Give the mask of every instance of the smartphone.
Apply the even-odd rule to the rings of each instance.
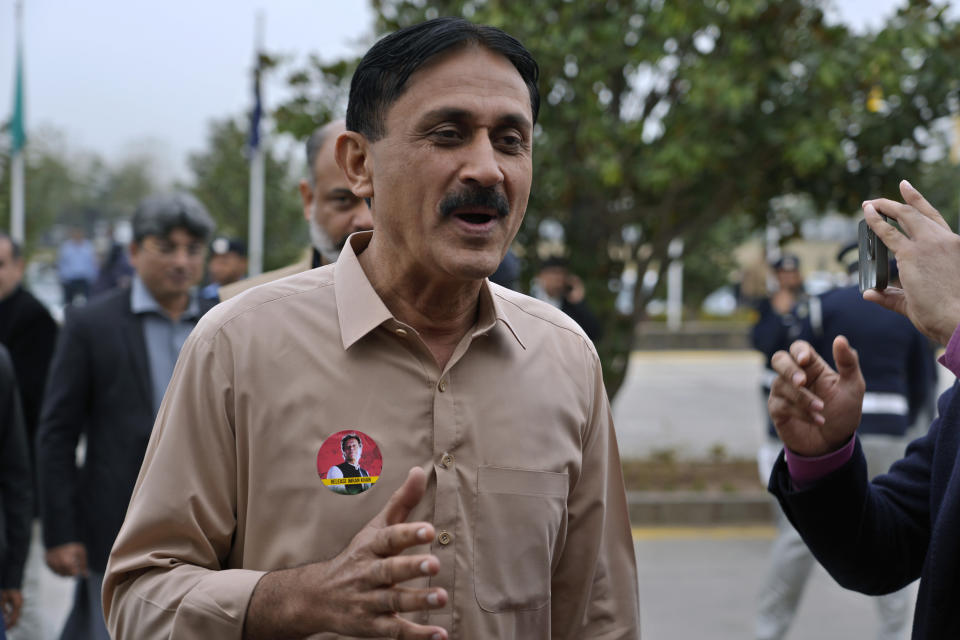
[[[861,293],[869,289],[883,290],[887,287],[889,279],[889,260],[888,249],[868,225],[865,220],[861,220],[858,227],[858,250],[859,286]],[[886,222],[887,216],[882,216]]]

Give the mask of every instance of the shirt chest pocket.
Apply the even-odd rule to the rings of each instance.
[[[568,491],[568,474],[484,466],[478,469],[478,485],[475,536],[475,558],[474,577],[476,598],[480,607],[489,612],[538,609],[549,603],[552,566],[557,539],[566,523],[566,499]]]

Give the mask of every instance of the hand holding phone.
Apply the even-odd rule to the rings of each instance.
[[[889,279],[889,254],[886,246],[876,235],[872,229],[867,225],[866,220],[861,220],[858,227],[858,256],[859,286],[861,293],[869,289],[883,290],[887,287]],[[888,220],[887,216],[882,216],[884,220]]]

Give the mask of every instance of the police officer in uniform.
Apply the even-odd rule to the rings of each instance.
[[[771,384],[776,375],[770,364],[770,359],[776,351],[787,348],[794,340],[801,339],[810,341],[813,337],[812,322],[818,321],[817,300],[805,294],[799,259],[795,254],[784,253],[773,265],[778,285],[777,290],[768,298],[760,301],[758,306],[759,318],[751,332],[752,345],[765,356],[765,368],[761,384],[761,398],[765,408]],[[767,428],[770,445],[762,448],[759,461],[763,481],[767,478],[781,446],[772,423],[767,417]]]

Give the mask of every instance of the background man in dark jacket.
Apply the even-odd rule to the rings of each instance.
[[[24,274],[24,260],[20,246],[4,233],[0,231],[0,344],[8,349],[18,386],[28,451],[24,462],[30,466],[33,483],[36,487],[35,439],[46,379],[56,341],[58,326],[42,303],[22,286]],[[20,614],[20,620],[14,636],[27,639],[40,635],[43,618],[49,614],[39,607],[40,577],[44,568],[35,559],[27,563],[22,587],[26,604]],[[38,516],[37,503],[34,499],[33,517]],[[39,537],[39,525],[33,535]]]
[[[33,509],[32,478],[25,433],[12,363],[7,350],[0,344],[0,638],[6,637],[3,629],[13,627],[17,622],[23,602],[20,590],[29,543]]]
[[[33,460],[33,444],[43,396],[44,386],[57,335],[57,325],[45,307],[32,294],[22,287],[24,262],[20,247],[7,235],[0,231],[0,343],[8,349],[20,391],[21,406],[23,411],[28,443]]]
[[[180,194],[147,197],[134,213],[130,256],[136,272],[130,288],[116,289],[68,313],[52,364],[38,437],[40,490],[47,564],[58,574],[79,577],[74,607],[66,623],[64,638],[108,638],[100,606],[100,588],[108,554],[122,522],[159,406],[182,344],[205,309],[193,290],[202,275],[206,245],[214,225],[205,208],[192,195]],[[85,462],[78,469],[75,452],[81,433],[86,436]]]

